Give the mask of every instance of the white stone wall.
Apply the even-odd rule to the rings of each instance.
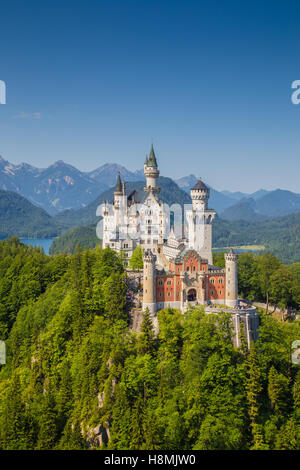
[[[215,215],[214,211],[196,212],[193,210],[189,210],[191,211],[187,211],[186,215],[188,223],[188,245],[190,249],[194,249],[199,253],[202,258],[207,259],[209,264],[213,264],[212,247],[212,221]]]
[[[230,307],[234,307],[237,303],[238,299],[238,280],[237,259],[237,255],[228,253],[225,256],[225,268],[226,278],[225,285],[226,283],[225,294],[225,301],[226,305]]]

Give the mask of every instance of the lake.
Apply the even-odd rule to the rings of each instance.
[[[20,241],[25,244],[35,246],[39,246],[44,249],[45,254],[49,255],[49,250],[51,245],[54,238],[44,239],[38,239],[32,238],[30,239],[20,238]],[[257,246],[250,246],[252,245],[242,248],[233,248],[236,253],[241,253],[249,251],[261,251],[265,247]],[[228,248],[213,248],[212,251],[214,252],[223,251],[227,251],[230,249]]]
[[[35,238],[30,239],[20,238],[20,241],[26,245],[39,246],[44,249],[45,254],[49,255],[49,250],[53,240],[54,240],[54,238],[46,239],[33,239]]]
[[[256,247],[250,247],[252,246],[242,248],[240,247],[234,247],[234,246],[232,247],[235,253],[241,253],[250,252],[255,253],[262,252],[264,249],[265,248],[260,246]],[[230,248],[228,247],[224,248],[212,248],[212,251],[215,252],[221,252],[225,251],[225,252],[229,251]]]

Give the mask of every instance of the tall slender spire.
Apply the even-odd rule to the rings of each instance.
[[[156,181],[159,176],[159,171],[158,169],[156,157],[154,152],[153,143],[151,146],[149,157],[146,157],[146,160],[144,164],[144,173],[146,178],[146,182],[145,191],[147,191],[151,190],[152,192],[159,193],[160,189],[157,186],[157,181]]]
[[[155,153],[154,151],[153,144],[151,144],[151,148],[148,160],[148,166],[152,167],[157,168],[157,163]]]
[[[122,184],[120,176],[120,170],[118,173],[117,181],[115,189],[115,192],[119,192],[122,193]]]

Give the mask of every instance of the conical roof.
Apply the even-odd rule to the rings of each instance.
[[[150,153],[148,159],[148,166],[152,167],[157,168],[157,164],[156,157],[154,151],[153,145],[152,143]]]
[[[209,188],[205,185],[201,179],[199,179],[195,185],[190,189],[193,190],[208,190]]]
[[[118,172],[117,183],[116,182],[115,192],[122,192],[122,185],[120,176],[120,172]]]

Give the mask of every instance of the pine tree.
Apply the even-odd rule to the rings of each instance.
[[[132,410],[130,428],[131,428],[130,437],[130,449],[135,450],[140,450],[143,446],[144,439],[143,430],[144,406],[144,401],[139,395]]]
[[[105,314],[105,315],[109,320],[114,321],[120,319],[127,319],[125,308],[125,297],[127,288],[123,280],[124,275],[116,272],[114,272],[102,283],[102,292]]]
[[[259,414],[259,395],[262,390],[260,369],[258,363],[257,356],[254,343],[252,341],[250,349],[250,352],[247,358],[247,367],[248,377],[246,382],[246,386],[248,407],[248,413],[250,418],[250,422],[252,431],[253,441],[253,448],[257,449],[261,448],[262,444],[262,438],[261,434],[260,429],[257,422]]]
[[[131,418],[131,413],[129,401],[126,394],[126,389],[123,383],[120,383],[115,390],[115,404],[112,410],[112,417],[111,438],[108,444],[108,449],[113,449],[126,450],[130,448],[130,442],[131,438],[130,434]]]
[[[12,377],[8,392],[4,410],[4,424],[2,432],[2,441],[6,450],[24,450],[32,448],[33,444],[33,429],[30,428],[30,422],[26,413],[25,405],[21,395],[21,385],[19,375],[15,372]]]
[[[273,365],[269,371],[268,382],[268,394],[271,401],[271,406],[277,414],[283,415],[286,412],[289,406],[289,380],[282,374],[277,372]]]
[[[41,450],[50,450],[54,448],[57,435],[56,411],[54,398],[52,392],[48,391],[43,398],[40,417],[39,424],[38,440],[36,449]]]
[[[77,419],[74,424],[70,419],[66,424],[62,437],[58,446],[58,450],[83,450],[87,449],[87,444],[85,440],[82,435],[79,421]]]
[[[287,423],[281,427],[276,437],[276,446],[275,444],[277,450],[300,450],[300,425],[292,418],[287,421]]]
[[[70,414],[73,404],[72,381],[70,370],[70,364],[67,362],[62,365],[60,376],[60,383],[59,390],[56,396],[57,398],[57,407],[60,418],[61,423],[61,427],[65,427],[64,426]]]
[[[141,326],[141,332],[138,339],[138,348],[139,352],[143,354],[148,353],[152,353],[155,345],[155,337],[153,329],[153,325],[148,307],[147,308],[146,310],[143,314],[143,318]]]
[[[82,450],[87,448],[86,442],[83,437],[82,435],[79,421],[76,421],[73,427],[71,434],[70,444],[72,450]]]

